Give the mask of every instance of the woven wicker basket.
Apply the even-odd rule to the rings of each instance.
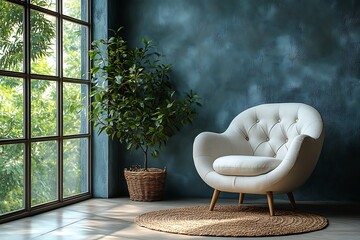
[[[166,175],[166,170],[155,168],[148,168],[148,171],[130,171],[126,168],[124,171],[125,178],[127,182],[128,190],[130,195],[130,199],[134,201],[156,201],[161,200],[163,195],[165,183]]]

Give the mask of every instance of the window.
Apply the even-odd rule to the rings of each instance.
[[[89,0],[0,0],[0,190],[0,222],[28,215],[85,199],[90,197],[90,124],[88,120],[90,80],[88,51],[90,44]]]

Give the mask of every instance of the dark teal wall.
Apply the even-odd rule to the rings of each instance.
[[[108,141],[109,143],[108,137],[104,134],[98,136],[94,131],[93,135],[92,154],[92,170],[92,192],[93,196],[98,197],[107,197],[111,196],[108,183],[109,183],[109,164]],[[92,27],[92,39],[98,39],[107,38],[107,33],[106,29],[108,28],[108,12],[103,10],[107,8],[107,2],[100,2],[100,0],[94,0],[92,3],[92,22],[95,23]]]
[[[96,129],[91,133],[93,134],[92,149],[92,195],[95,197],[106,198],[119,196],[121,191],[121,174],[119,174],[121,155],[123,151],[119,151],[119,147],[118,143],[110,138],[104,133],[98,135]],[[113,24],[117,22],[115,19],[116,15],[114,11],[118,8],[116,7],[117,1],[92,0],[92,40],[105,39],[109,37],[109,28],[114,28]]]
[[[194,89],[203,99],[203,105],[193,125],[184,128],[182,132],[172,139],[154,166],[166,166],[169,172],[166,192],[168,197],[210,197],[211,191],[199,178],[194,167],[192,157],[192,143],[195,136],[202,131],[224,131],[233,117],[244,109],[258,104],[272,102],[302,102],[312,105],[320,111],[325,122],[326,136],[323,151],[318,165],[308,182],[294,193],[298,199],[309,200],[360,200],[360,110],[360,1],[332,0],[278,0],[142,0],[120,1],[111,0],[112,7],[109,11],[109,25],[113,28],[125,26],[124,34],[131,45],[138,45],[142,36],[157,41],[159,50],[166,54],[166,62],[175,65],[172,76],[180,91]],[[119,155],[122,167],[137,163],[132,159],[141,159],[141,155],[123,153]]]

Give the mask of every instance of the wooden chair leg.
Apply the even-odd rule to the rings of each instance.
[[[244,193],[240,193],[239,198],[239,205],[243,203],[244,201],[245,194]]]
[[[215,188],[213,195],[210,206],[209,210],[212,211],[213,211],[214,208],[217,201],[218,197],[220,193],[220,191],[216,189]]]
[[[296,203],[292,192],[288,192],[290,193],[287,193],[287,195],[294,210],[295,208],[296,210]]]
[[[273,197],[273,193],[271,192],[267,192],[267,199],[269,208],[270,216],[274,216],[274,208]]]

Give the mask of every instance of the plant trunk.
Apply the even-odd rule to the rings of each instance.
[[[148,161],[147,156],[147,151],[144,151],[144,170],[147,171],[147,161],[148,163],[147,159]]]

